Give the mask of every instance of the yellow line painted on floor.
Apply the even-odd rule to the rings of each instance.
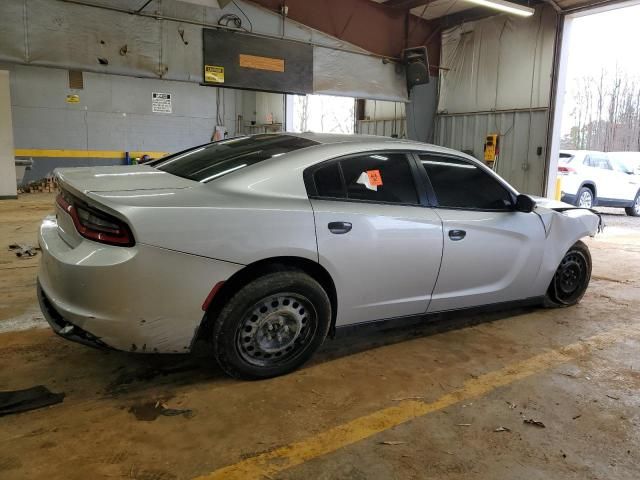
[[[16,157],[56,158],[98,158],[123,159],[125,155],[124,151],[89,150],[47,149],[16,149],[14,153]],[[132,158],[139,157],[146,154],[153,158],[160,158],[166,155],[166,152],[140,151],[132,151],[128,153]]]
[[[464,401],[484,396],[496,389],[560,365],[593,349],[611,345],[623,338],[631,336],[640,336],[640,326],[627,326],[610,330],[556,350],[547,351],[522,361],[514,363],[465,382],[462,387],[447,394],[430,403],[412,400],[403,401],[392,407],[386,408],[337,426],[301,441],[249,458],[199,477],[194,480],[214,480],[257,479],[270,476],[299,465],[318,457],[331,453],[406,422]]]

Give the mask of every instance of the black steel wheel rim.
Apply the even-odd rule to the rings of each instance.
[[[236,333],[236,347],[241,358],[252,365],[267,367],[275,366],[285,363],[302,354],[314,337],[317,329],[317,313],[311,302],[303,295],[296,293],[282,292],[264,298],[254,304],[243,316]]]
[[[586,258],[581,252],[575,251],[570,251],[563,259],[555,274],[554,281],[554,285],[557,299],[564,303],[570,303],[583,293],[588,274],[588,263]]]

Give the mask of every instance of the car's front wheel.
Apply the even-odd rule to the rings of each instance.
[[[544,302],[547,307],[561,307],[575,305],[581,300],[585,293],[591,277],[592,266],[592,262],[588,246],[581,241],[577,241],[566,253],[556,271],[547,291]]]
[[[630,207],[626,207],[625,210],[626,214],[630,216],[640,216],[640,192],[639,190],[635,197],[633,205]]]
[[[331,318],[331,305],[327,294],[320,284],[307,274],[296,270],[271,273],[256,279],[243,287],[228,301],[215,322],[213,330],[213,344],[215,357],[223,370],[230,375],[238,378],[251,379],[269,378],[290,372],[306,362],[323,342],[328,332]]]

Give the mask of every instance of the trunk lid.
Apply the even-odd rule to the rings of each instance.
[[[199,183],[170,174],[145,165],[131,166],[84,167],[55,169],[54,173],[59,182],[82,194],[93,192],[130,191],[149,190],[180,189],[190,188]]]

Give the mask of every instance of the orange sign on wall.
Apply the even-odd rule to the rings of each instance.
[[[284,59],[265,57],[243,54],[239,54],[239,63],[240,67],[279,72],[285,72],[285,64]]]

